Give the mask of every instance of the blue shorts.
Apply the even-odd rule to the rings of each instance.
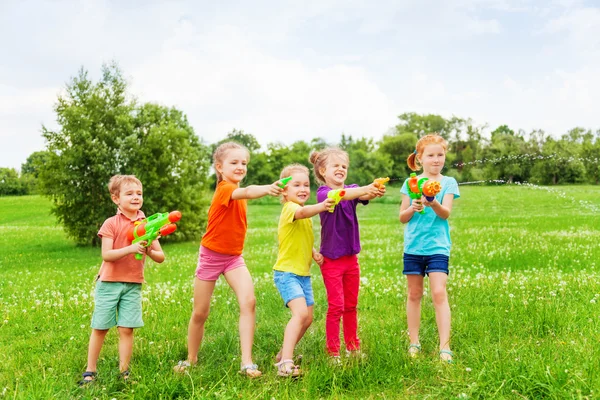
[[[404,253],[403,258],[404,265],[403,274],[408,275],[418,275],[425,276],[432,272],[440,272],[449,275],[449,270],[448,265],[449,261],[449,257],[441,254],[429,255],[424,256],[422,255],[415,255]]]
[[[274,273],[274,282],[283,300],[286,307],[289,302],[294,299],[303,297],[306,301],[307,306],[311,306],[314,305],[314,296],[310,276],[300,276],[293,273],[275,270]]]

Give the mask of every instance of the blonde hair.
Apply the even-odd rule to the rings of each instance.
[[[336,147],[329,147],[319,151],[313,151],[310,155],[309,160],[312,165],[313,163],[313,172],[316,179],[320,184],[325,184],[325,179],[320,170],[326,168],[329,158],[334,155],[345,159],[349,163],[349,158],[348,153],[340,148]]]
[[[436,133],[432,133],[424,136],[420,138],[417,142],[415,151],[408,156],[407,160],[407,164],[409,168],[413,171],[419,171],[422,167],[417,157],[423,153],[425,146],[433,144],[441,145],[444,150],[446,154],[448,146],[447,141],[443,137]]]
[[[120,194],[121,187],[125,184],[129,183],[133,183],[143,187],[141,181],[134,175],[115,175],[110,178],[108,185],[108,189],[110,194],[118,197]]]
[[[250,159],[250,155],[249,151],[246,147],[239,143],[230,141],[231,142],[226,142],[219,145],[215,150],[213,154],[213,165],[215,168],[215,172],[217,179],[217,184],[223,180],[221,173],[216,169],[216,164],[222,164],[224,158],[229,150],[240,149],[245,151],[247,155],[247,161],[251,160]]]
[[[282,179],[291,176],[292,173],[298,172],[305,173],[310,179],[310,173],[308,168],[304,165],[298,163],[294,163],[286,166],[283,168],[280,174],[280,179]],[[280,199],[281,204],[283,204],[288,200],[282,191]]]

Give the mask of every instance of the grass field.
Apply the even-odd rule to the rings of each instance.
[[[416,398],[585,399],[600,398],[600,258],[600,201],[597,187],[560,187],[550,189],[518,186],[462,187],[451,218],[453,248],[450,263],[449,295],[452,312],[454,365],[443,365],[436,359],[437,335],[431,298],[424,299],[421,340],[424,353],[418,360],[408,359],[404,302],[406,290],[402,269],[403,227],[398,223],[399,195],[396,187],[383,199],[359,209],[363,250],[360,256],[362,274],[359,307],[359,331],[367,357],[364,361],[344,360],[343,367],[331,367],[324,352],[326,297],[318,267],[312,267],[316,299],[314,323],[299,346],[306,374],[296,382],[276,377],[272,364],[289,317],[272,282],[271,268],[276,258],[276,231],[280,205],[264,201],[250,206],[245,258],[255,280],[257,300],[257,325],[254,355],[265,376],[253,381],[238,376],[239,360],[236,299],[222,280],[217,285],[198,367],[182,377],[171,372],[174,364],[186,355],[186,331],[191,310],[192,282],[199,243],[166,244],[167,261],[160,265],[148,262],[144,290],[144,328],[137,330],[131,367],[133,383],[125,385],[118,378],[117,331],[109,332],[99,363],[99,379],[94,387],[82,390],[75,385],[85,367],[93,300],[93,280],[101,262],[99,249],[78,247],[68,240],[49,212],[50,204],[41,197],[0,197],[0,398],[15,399],[115,398],[276,399],[298,398],[375,399]],[[318,238],[318,218],[314,220]]]

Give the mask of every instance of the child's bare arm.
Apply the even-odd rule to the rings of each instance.
[[[402,201],[400,209],[399,218],[400,222],[404,224],[404,223],[408,223],[413,216],[416,212],[420,212],[423,208],[423,203],[416,201],[411,201],[410,197],[406,194],[402,194]]]
[[[380,188],[376,186],[373,182],[372,184],[360,187],[354,188],[346,188],[345,190],[346,192],[342,200],[352,200],[358,198],[361,200],[370,200],[376,197],[380,197],[384,195],[386,190],[385,187]]]
[[[152,245],[147,248],[146,252],[147,256],[151,258],[154,262],[158,263],[162,263],[165,259],[165,255],[157,239],[152,243]]]
[[[129,254],[136,254],[134,253],[143,254],[146,252],[146,248],[144,246],[147,242],[141,242],[117,249],[113,249],[114,241],[112,238],[102,237],[102,248],[101,252],[103,260],[109,262],[113,262],[118,260]]]
[[[432,209],[437,215],[439,217],[443,219],[448,219],[451,213],[452,208],[453,204],[454,194],[446,194],[443,199],[441,204],[434,198],[432,202],[427,201],[426,197],[423,197],[423,204],[432,208]]]
[[[266,185],[251,185],[247,187],[243,188],[238,188],[233,191],[231,196],[232,200],[249,199],[254,199],[266,196],[267,195],[278,196],[282,193],[283,189],[277,185],[281,181],[277,181],[272,184]]]
[[[294,215],[294,220],[309,218],[322,212],[327,211],[334,207],[334,203],[335,203],[334,199],[326,198],[323,202],[313,205],[304,206],[297,209]]]

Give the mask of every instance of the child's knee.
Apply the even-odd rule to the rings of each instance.
[[[192,313],[192,321],[195,323],[204,323],[207,319],[209,315],[209,311],[208,309],[198,310],[194,309]]]
[[[432,289],[432,299],[434,304],[438,305],[447,302],[447,293],[445,288],[435,288],[437,289]]]
[[[133,336],[134,330],[133,328],[125,327],[118,327],[119,334],[122,338],[123,337]]]
[[[252,295],[240,300],[240,312],[244,313],[253,312],[255,311],[256,303],[256,299],[254,295]]]
[[[423,295],[423,289],[421,288],[412,288],[408,290],[408,299],[411,301],[419,301],[422,299]]]

